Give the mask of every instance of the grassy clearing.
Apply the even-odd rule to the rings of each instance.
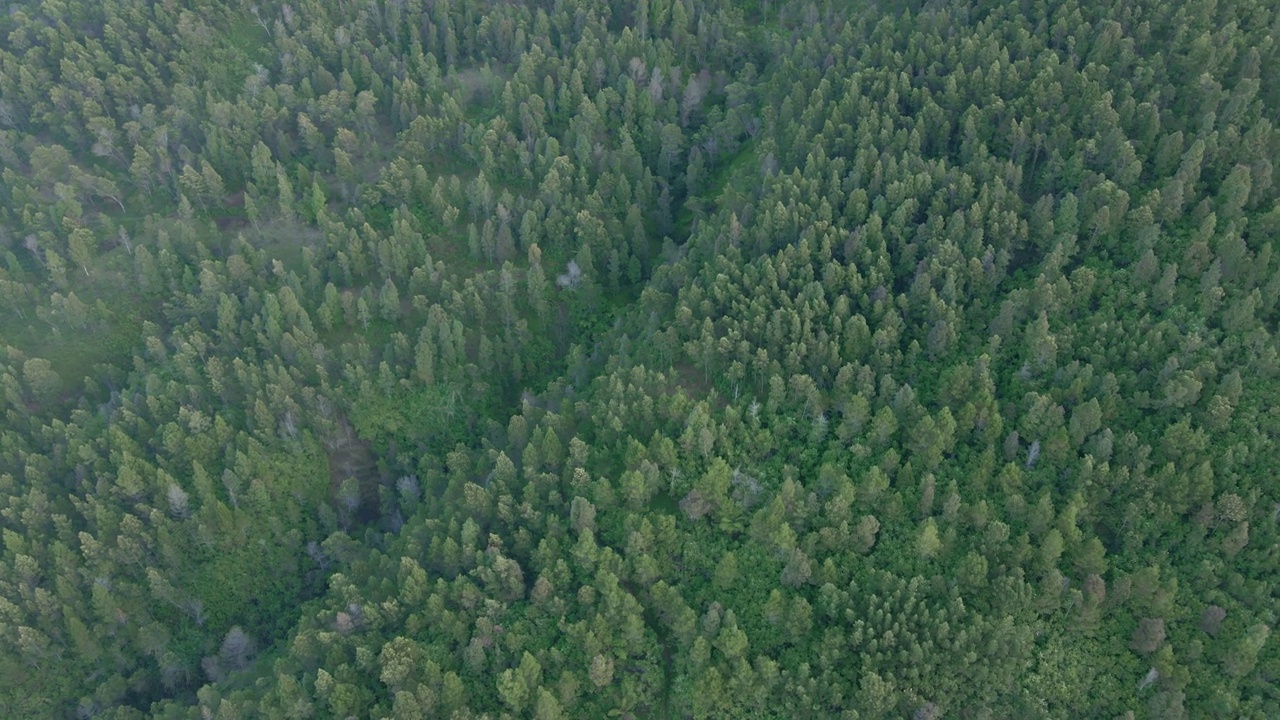
[[[246,240],[270,259],[280,261],[286,270],[305,276],[307,271],[303,256],[305,248],[319,249],[323,239],[320,230],[314,226],[300,221],[292,221],[281,218],[274,218],[263,222],[255,230],[252,226],[237,228],[234,233],[243,233]]]
[[[730,180],[737,178],[739,184],[744,184],[747,178],[757,177],[756,170],[759,166],[760,159],[757,144],[749,141],[736,153],[732,159],[718,167],[709,177],[707,195],[714,199],[720,198],[729,185]]]
[[[0,323],[0,344],[15,348],[26,357],[48,359],[63,383],[63,400],[77,400],[85,391],[84,379],[88,377],[102,378],[101,365],[124,367],[141,341],[143,322],[159,319],[159,304],[145,299],[137,291],[131,256],[121,247],[97,256],[87,275],[82,268],[69,268],[65,289],[48,288],[50,295],[24,307],[12,307]],[[72,293],[85,307],[83,323],[78,323],[53,309],[52,297],[54,292],[68,298]]]
[[[719,165],[709,176],[706,190],[696,200],[701,202],[704,213],[709,214],[715,211],[729,193],[741,192],[745,190],[749,179],[758,183],[758,174],[755,170],[759,165],[758,151],[754,143],[749,142],[728,161]],[[677,211],[674,239],[682,243],[689,237],[694,219],[694,213],[688,200]]]
[[[265,64],[270,46],[270,39],[265,29],[251,16],[247,16],[244,20],[230,24],[224,31],[223,38],[225,44],[218,49],[213,67],[221,68],[229,87],[235,88],[243,84],[245,78],[254,72],[255,66]]]

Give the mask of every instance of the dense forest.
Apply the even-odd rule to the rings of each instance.
[[[1065,2],[760,0],[30,0],[0,15],[0,712],[6,718],[916,718],[1280,718],[1280,410],[1280,181],[1280,6],[1259,0]]]

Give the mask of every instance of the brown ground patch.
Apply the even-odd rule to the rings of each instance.
[[[368,442],[360,439],[345,418],[340,418],[337,433],[326,444],[329,473],[330,499],[335,508],[342,508],[338,497],[341,484],[349,478],[355,477],[359,483],[361,500],[360,505],[353,519],[361,523],[376,519],[379,511],[379,497],[378,488],[381,478],[377,467],[376,456]]]

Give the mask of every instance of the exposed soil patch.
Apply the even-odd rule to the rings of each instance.
[[[378,487],[382,478],[377,466],[377,459],[369,442],[360,439],[345,418],[341,418],[335,435],[326,442],[329,476],[330,500],[340,516],[357,523],[364,523],[377,519],[379,511]],[[341,487],[350,477],[358,481],[359,490],[357,498],[347,497]]]
[[[249,225],[248,220],[242,217],[234,216],[222,216],[222,217],[213,218],[219,232],[229,232],[239,230]]]

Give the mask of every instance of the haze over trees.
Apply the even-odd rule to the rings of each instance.
[[[1272,257],[1280,225],[1278,8],[1263,2],[878,3],[693,0],[49,1],[15,5],[0,18],[0,670],[0,715],[18,718],[674,717],[1161,718],[1280,716],[1280,485],[1280,261]]]

